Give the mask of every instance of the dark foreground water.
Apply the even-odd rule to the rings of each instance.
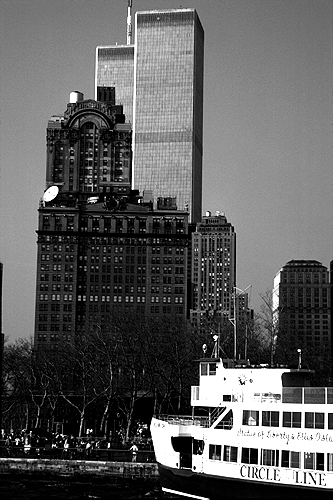
[[[0,474],[0,496],[1,500],[85,500],[91,499],[128,500],[140,499],[153,500],[168,500],[179,498],[174,496],[163,494],[157,481],[132,479],[106,479],[87,477],[83,478],[44,476],[21,474]]]

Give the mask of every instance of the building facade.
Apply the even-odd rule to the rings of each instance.
[[[207,316],[230,319],[234,317],[234,307],[233,300],[236,283],[236,234],[232,225],[227,220],[224,214],[218,211],[214,217],[208,211],[200,223],[198,223],[192,237],[192,270],[191,275],[193,290],[191,314],[191,322],[199,324],[201,320]]]
[[[166,315],[184,318],[187,312],[187,278],[189,237],[188,224],[188,212],[177,210],[175,198],[153,198],[151,191],[146,191],[143,197],[131,189],[131,127],[125,120],[121,107],[112,103],[113,89],[104,90],[105,101],[84,100],[83,94],[73,92],[64,115],[54,117],[48,122],[47,135],[46,189],[39,206],[35,331],[35,346],[55,346],[62,340],[71,341],[76,331],[94,324],[106,329],[113,314],[124,314],[130,311],[142,315]]]
[[[319,262],[314,260],[291,260],[277,273],[274,280],[273,299],[273,313],[274,321],[277,326],[277,342],[282,335],[285,340],[290,339],[296,347],[302,349],[305,355],[306,350],[319,352],[320,348],[331,350],[331,331],[330,286],[328,269]]]
[[[178,208],[190,210],[190,221],[197,222],[201,219],[202,193],[202,156],[204,32],[195,9],[181,9],[137,12],[135,18],[135,45],[121,46],[97,47],[96,58],[96,89],[103,86],[115,86],[116,102],[123,105],[127,117],[133,116],[133,187],[141,192],[145,189],[152,190],[157,197],[177,197]]]

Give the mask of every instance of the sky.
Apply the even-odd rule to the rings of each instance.
[[[332,194],[332,37],[333,3],[326,0],[133,0],[133,11],[186,7],[196,8],[205,32],[203,191],[203,212],[221,210],[234,226],[237,237],[237,287],[250,291],[250,306],[258,311],[262,302],[260,295],[272,288],[275,274],[291,259],[315,259],[328,267],[333,257],[332,246],[333,199]],[[3,332],[10,342],[32,336],[34,331],[36,264],[37,251],[36,238],[38,204],[45,188],[46,147],[45,137],[48,118],[66,109],[70,91],[79,90],[88,98],[94,98],[95,50],[98,45],[126,44],[127,0],[0,0],[0,258],[4,267],[3,298]]]

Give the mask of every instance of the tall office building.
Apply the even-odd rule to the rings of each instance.
[[[151,192],[145,191],[143,197],[131,189],[131,127],[125,120],[121,107],[114,104],[113,88],[105,87],[99,91],[100,101],[86,100],[80,92],[72,92],[65,114],[52,117],[47,126],[46,189],[39,206],[35,330],[35,345],[52,347],[62,340],[71,341],[78,329],[97,324],[103,329],[109,326],[112,315],[133,312],[140,315],[167,316],[185,318],[187,313],[187,276],[189,239],[188,212],[177,210],[176,199],[171,197],[154,199]]]
[[[181,9],[137,12],[135,18],[135,44],[124,46],[98,47],[96,54],[96,93],[99,87],[108,86],[115,86],[116,103],[122,104],[127,118],[133,117],[133,187],[141,192],[145,189],[152,190],[155,197],[176,196],[178,208],[183,209],[187,207],[190,213],[190,221],[197,222],[201,219],[202,195],[202,153],[204,32],[195,9]]]
[[[220,319],[224,317],[230,319],[234,317],[233,293],[236,282],[236,234],[232,225],[227,220],[224,214],[218,211],[214,217],[208,211],[197,226],[192,236],[192,275],[193,293],[191,315],[192,322],[199,324],[204,317],[214,316]]]
[[[111,87],[116,89],[115,99],[115,103],[122,106],[127,122],[133,124],[133,103],[134,81],[134,45],[118,45],[106,47],[97,47],[96,52],[96,69],[95,82],[96,84],[95,97],[98,101],[98,93],[105,87]]]
[[[273,300],[273,313],[275,322],[278,327],[278,344],[280,335],[286,343],[289,338],[290,343],[303,350],[305,356],[306,350],[319,348],[330,349],[331,344],[330,333],[330,323],[331,319],[329,273],[326,267],[316,260],[291,260],[277,273],[274,279]]]

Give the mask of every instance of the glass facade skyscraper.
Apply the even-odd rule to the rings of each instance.
[[[188,207],[191,222],[198,222],[201,218],[202,194],[202,139],[203,117],[203,69],[204,33],[196,11],[192,9],[137,12],[135,18],[134,71],[133,92],[133,188],[141,190],[152,190],[154,197],[176,197],[179,210]],[[129,78],[121,80],[118,65],[122,46],[121,47],[97,48],[96,75],[96,86],[115,86],[116,104],[120,103],[119,96],[124,93],[123,86],[128,88],[130,83]],[[126,118],[130,120],[125,103],[122,101]]]
[[[115,104],[123,106],[123,111],[126,117],[127,123],[133,123],[133,101],[134,79],[134,45],[127,46],[96,47],[96,69],[95,80],[96,86],[95,99],[98,99],[98,87],[115,87]]]

